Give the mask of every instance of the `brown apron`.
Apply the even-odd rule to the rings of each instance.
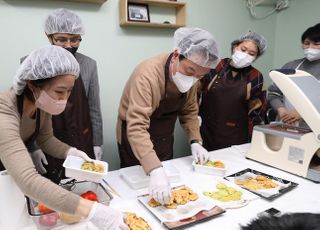
[[[226,68],[230,65],[228,64],[217,76],[212,84],[210,89],[202,95],[202,99],[199,111],[202,120],[202,124],[200,129],[203,140],[204,147],[209,151],[228,147],[232,145],[242,144],[248,142],[248,103],[246,99],[247,93],[247,76],[246,76],[240,72],[233,79],[232,75],[231,68]],[[239,77],[241,79],[235,79]]]
[[[24,142],[25,145],[29,153],[30,152],[33,150],[33,145],[39,133],[40,125],[40,111],[38,108],[36,111],[36,125],[34,133],[25,141]],[[23,100],[24,96],[22,95],[17,95],[17,105],[18,111],[20,115],[20,117],[22,117],[23,109]],[[6,170],[5,169],[5,168],[0,160],[0,171]]]
[[[161,162],[162,161],[168,160],[173,158],[174,127],[179,113],[186,101],[186,93],[173,93],[176,89],[176,87],[170,79],[169,74],[169,67],[172,54],[170,55],[166,63],[165,68],[165,96],[160,102],[159,106],[153,113],[150,118],[150,125],[148,131],[155,151]],[[121,134],[121,144],[118,143],[118,149],[119,151],[121,168],[140,164],[139,162],[133,153],[127,136],[126,121],[122,121]]]
[[[81,76],[75,81],[74,86],[69,97],[65,110],[60,115],[52,116],[52,123],[54,134],[59,140],[86,153],[90,158],[96,158],[93,151],[92,134],[92,126],[90,117],[88,101],[83,83]],[[55,182],[58,182],[60,178],[64,176],[64,171],[62,166],[64,159],[58,159],[46,154],[46,157],[48,161],[48,165],[44,165],[47,170],[47,174],[43,175]]]

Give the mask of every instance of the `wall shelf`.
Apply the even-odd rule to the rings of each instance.
[[[120,26],[124,27],[128,26],[129,27],[143,27],[164,28],[177,28],[181,27],[186,26],[186,3],[184,2],[180,2],[165,0],[119,0],[119,8]],[[175,10],[175,23],[167,23],[169,24],[158,22],[153,22],[151,15],[150,17],[150,22],[142,22],[132,21],[128,20],[128,3],[145,4],[149,6],[149,8],[154,6],[155,7],[164,8],[162,9],[169,8]],[[150,10],[150,15],[153,13]]]
[[[89,3],[102,4],[108,0],[65,0],[65,1],[80,2],[85,3]]]

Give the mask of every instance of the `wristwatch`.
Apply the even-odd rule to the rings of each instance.
[[[190,141],[190,144],[197,143],[201,145],[203,145],[203,141],[202,140],[194,139]]]

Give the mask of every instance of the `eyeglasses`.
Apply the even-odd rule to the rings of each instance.
[[[52,37],[56,43],[64,45],[68,43],[69,41],[71,45],[72,43],[73,45],[78,44],[82,41],[82,40],[81,36],[80,38],[56,38],[52,36]]]

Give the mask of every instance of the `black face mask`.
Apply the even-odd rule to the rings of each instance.
[[[67,50],[74,55],[75,55],[76,51],[77,53],[78,47],[67,47],[69,48],[64,48]]]

